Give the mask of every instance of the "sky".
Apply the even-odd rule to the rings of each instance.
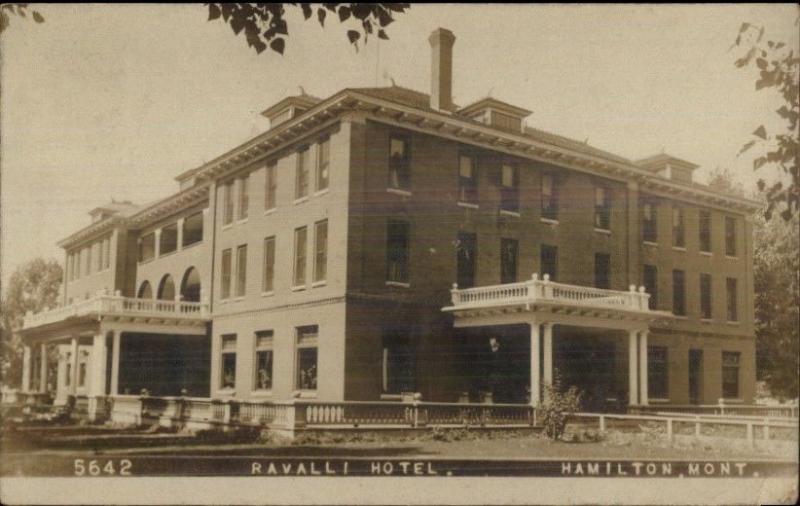
[[[346,28],[330,16],[324,29],[313,19],[305,23],[299,11],[289,11],[289,40],[284,56],[268,51],[258,55],[222,21],[207,21],[207,9],[199,5],[72,5],[46,4],[35,7],[45,18],[43,25],[15,17],[0,38],[0,166],[2,210],[2,285],[16,267],[37,255],[64,261],[56,242],[90,223],[88,211],[113,199],[146,203],[177,192],[176,174],[196,167],[266,130],[269,125],[259,112],[302,86],[307,93],[324,98],[343,88],[396,84],[426,92],[430,90],[430,32],[441,26],[455,33],[453,89],[455,102],[463,106],[488,95],[534,111],[526,124],[571,137],[635,160],[663,151],[699,164],[699,181],[714,167],[729,167],[747,185],[753,186],[752,157],[736,155],[758,125],[771,125],[780,100],[772,91],[754,91],[755,69],[734,67],[738,53],[730,48],[743,21],[765,26],[767,37],[798,47],[797,6],[783,5],[415,5],[388,27],[389,41],[372,38],[356,52],[344,36]]]

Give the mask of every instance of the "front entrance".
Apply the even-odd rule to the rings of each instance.
[[[564,328],[564,332],[556,332],[557,337],[554,341],[554,368],[560,376],[563,390],[573,386],[582,392],[581,405],[583,410],[592,412],[606,411],[620,402],[620,397],[625,392],[620,392],[617,369],[616,348],[615,342],[602,336],[568,335],[569,331]]]
[[[470,402],[517,403],[524,404],[529,402],[530,368],[530,348],[529,331],[526,326],[516,326],[513,325],[460,330],[462,340],[459,346],[461,353],[459,360],[462,365],[461,372],[466,395]]]
[[[210,393],[209,383],[210,375],[210,340],[208,336],[193,336],[135,333],[123,332],[121,337],[118,394],[140,394],[143,388],[151,395],[160,396],[179,396],[184,389],[189,396],[208,397]]]

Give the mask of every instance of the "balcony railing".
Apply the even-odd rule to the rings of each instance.
[[[99,293],[94,297],[71,304],[34,314],[30,311],[24,318],[23,329],[36,327],[68,319],[93,315],[137,316],[157,318],[196,319],[209,319],[208,303],[167,300],[141,299],[125,297],[118,294]]]
[[[644,287],[637,289],[632,284],[629,291],[618,291],[552,282],[546,273],[541,281],[535,273],[530,280],[516,283],[461,289],[454,285],[451,291],[452,305],[443,309],[447,311],[493,307],[520,304],[530,304],[543,302],[567,304],[576,306],[635,311],[649,311],[649,301],[650,295],[645,292]]]

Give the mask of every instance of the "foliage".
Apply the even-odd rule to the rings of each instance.
[[[773,396],[793,398],[798,397],[798,370],[800,366],[800,329],[798,325],[800,318],[800,259],[797,254],[800,249],[800,217],[796,213],[789,221],[781,220],[768,221],[762,216],[756,217],[754,225],[754,275],[757,352],[757,368],[760,379],[766,381]]]
[[[16,15],[22,18],[27,18],[28,3],[4,3],[0,5],[0,34],[10,25],[10,15]],[[38,11],[32,10],[31,15],[32,19],[37,23],[42,23],[45,21],[43,16]]]
[[[38,312],[57,305],[63,276],[62,268],[56,261],[36,258],[18,267],[10,277],[4,298],[0,302],[2,313],[0,317],[0,371],[5,385],[17,383],[21,377],[22,346],[16,331],[21,328],[26,311]]]
[[[568,417],[579,410],[580,406],[580,402],[583,392],[579,392],[575,386],[571,386],[566,391],[562,388],[560,374],[558,369],[554,369],[553,384],[545,384],[545,399],[540,408],[538,408],[540,419],[543,426],[545,435],[554,440],[558,440],[564,434]]]
[[[746,48],[746,53],[735,61],[735,65],[740,68],[754,64],[759,72],[759,77],[755,84],[755,90],[770,89],[779,93],[785,103],[775,111],[786,124],[786,131],[778,133],[769,134],[763,124],[759,126],[753,132],[753,138],[741,148],[739,155],[756,146],[763,153],[753,160],[754,171],[770,166],[777,170],[779,177],[768,184],[762,177],[758,182],[759,191],[766,191],[767,204],[764,217],[769,220],[776,208],[783,208],[780,214],[783,219],[788,221],[800,211],[800,168],[798,162],[799,147],[800,93],[800,56],[783,42],[764,41],[765,28],[748,23],[742,23],[733,47]],[[800,24],[800,16],[794,24]]]
[[[329,13],[338,17],[341,24],[349,20],[360,25],[360,29],[348,29],[346,35],[350,43],[357,47],[362,34],[365,44],[370,34],[376,33],[379,38],[388,39],[385,28],[394,21],[395,14],[406,12],[410,5],[406,3],[378,3],[374,4],[356,3],[326,3],[316,6],[306,3],[208,3],[209,20],[221,19],[230,26],[236,35],[244,32],[248,46],[253,48],[259,54],[268,48],[283,55],[289,30],[285,16],[287,7],[301,8],[305,20],[310,19],[316,11],[316,18],[323,28]]]
[[[733,172],[728,168],[717,167],[709,173],[708,187],[720,193],[742,197],[746,197],[746,192],[742,184],[735,177]]]

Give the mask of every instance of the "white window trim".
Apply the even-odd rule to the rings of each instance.
[[[502,215],[519,218],[521,217],[521,213],[516,211],[512,211],[503,209],[500,209],[499,213]]]
[[[300,197],[293,200],[293,205],[298,205],[303,203],[309,201],[310,198],[307,194],[306,196]]]
[[[740,258],[737,256],[731,256],[726,254],[725,257],[728,260],[737,260]]]
[[[612,233],[610,229],[606,229],[602,228],[594,227],[594,232],[603,234],[607,235],[611,235],[611,233]]]
[[[400,287],[403,288],[410,288],[410,283],[406,282],[390,281],[388,280],[384,282],[386,286]]]
[[[396,188],[387,187],[386,191],[389,193],[394,194],[405,197],[410,197],[413,195],[412,192],[407,190]]]
[[[559,224],[559,220],[557,219],[552,219],[544,217],[540,217],[540,221],[551,225],[557,225]]]
[[[676,246],[672,246],[672,250],[682,252],[686,252],[687,250],[687,248],[686,247]]]
[[[700,250],[699,253],[702,256],[712,257],[713,256],[713,252]]]
[[[479,205],[458,200],[460,201],[457,202],[457,206],[470,209],[479,209]]]
[[[325,195],[330,192],[330,187],[323,188],[325,189],[315,191],[313,195],[316,197],[319,197]]]
[[[658,247],[658,242],[646,241],[647,240],[643,241],[643,244],[650,247]]]

